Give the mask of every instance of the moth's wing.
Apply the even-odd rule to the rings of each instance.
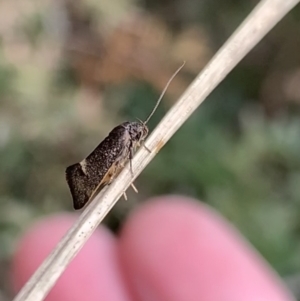
[[[83,208],[95,195],[95,194],[100,192],[110,181],[111,170],[115,170],[114,165],[108,170],[106,174],[97,186],[94,189],[94,184],[83,172],[80,163],[75,164],[70,166],[66,169],[66,176],[67,182],[69,186],[73,200],[73,206],[75,210]]]
[[[66,178],[73,200],[73,205],[74,209],[81,209],[85,204],[88,201],[90,192],[88,187],[89,179],[84,172],[80,163],[77,163],[67,167],[66,172]]]
[[[116,163],[113,163],[109,170],[107,172],[104,176],[100,183],[99,183],[90,196],[88,201],[86,202],[90,202],[105,186],[110,184],[115,177],[116,172],[118,168]]]
[[[100,191],[104,186],[108,184],[108,177],[115,162],[117,162],[120,155],[124,153],[124,149],[128,148],[127,144],[130,142],[130,137],[123,126],[118,126],[112,130],[108,136],[100,143],[88,157],[81,162],[69,166],[66,170],[66,177],[72,196],[74,209],[81,209],[91,198],[95,191]]]
[[[121,151],[114,162],[106,173],[101,181],[92,193],[88,201],[89,202],[102,190],[104,186],[108,185],[117,177],[124,167],[129,158],[129,148],[130,147],[126,146]]]

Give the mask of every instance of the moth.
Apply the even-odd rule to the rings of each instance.
[[[72,196],[74,209],[77,210],[82,208],[94,198],[96,194],[100,192],[105,186],[112,183],[122,170],[128,161],[130,162],[130,170],[133,175],[131,159],[139,146],[143,145],[150,152],[151,152],[143,143],[149,132],[147,124],[150,119],[155,112],[169,85],[174,78],[183,67],[185,63],[172,75],[160,96],[153,110],[145,121],[140,120],[132,122],[125,122],[115,127],[108,135],[85,159],[66,168],[66,180]],[[131,185],[136,192],[138,191],[132,183]],[[126,193],[124,192],[125,199],[127,199]]]

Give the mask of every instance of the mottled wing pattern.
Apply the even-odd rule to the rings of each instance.
[[[95,149],[88,157],[79,163],[73,164],[66,169],[66,177],[72,196],[74,209],[81,209],[94,195],[96,191],[99,192],[103,187],[111,182],[117,170],[119,172],[124,163],[129,157],[129,151],[131,143],[130,136],[127,130],[121,125],[119,125],[112,130],[109,134]]]

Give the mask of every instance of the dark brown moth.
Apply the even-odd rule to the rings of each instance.
[[[182,68],[184,63],[173,75],[168,82],[154,108],[151,113],[145,121],[125,122],[115,127],[103,141],[84,159],[80,162],[67,167],[66,172],[66,178],[73,200],[73,206],[75,210],[80,209],[86,205],[104,186],[111,184],[114,179],[118,176],[128,161],[130,162],[130,169],[133,174],[131,161],[136,150],[143,142],[147,136],[149,131],[146,124],[152,116],[157,108],[169,85],[173,79]],[[135,186],[131,184],[131,185],[137,193]],[[149,152],[151,151],[144,145]],[[125,191],[123,196],[126,198]]]

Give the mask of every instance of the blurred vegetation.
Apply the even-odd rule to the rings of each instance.
[[[0,203],[0,295],[8,292],[8,263],[18,236],[32,221],[40,216],[63,210],[72,210],[71,198],[65,180],[65,167],[82,159],[101,141],[114,126],[123,121],[146,118],[170,76],[183,61],[187,61],[185,68],[172,84],[162,104],[150,123],[151,130],[211,57],[252,9],[258,1],[211,0],[195,1],[190,0],[144,1],[125,0],[116,2],[91,0],[63,1],[6,0],[0,3]],[[236,68],[171,140],[136,181],[140,194],[136,195],[129,191],[129,202],[119,202],[106,222],[113,229],[117,229],[132,208],[148,197],[160,194],[177,193],[193,196],[211,205],[235,225],[285,279],[299,279],[300,269],[300,57],[299,6],[281,22]],[[299,281],[292,286],[299,287]]]

